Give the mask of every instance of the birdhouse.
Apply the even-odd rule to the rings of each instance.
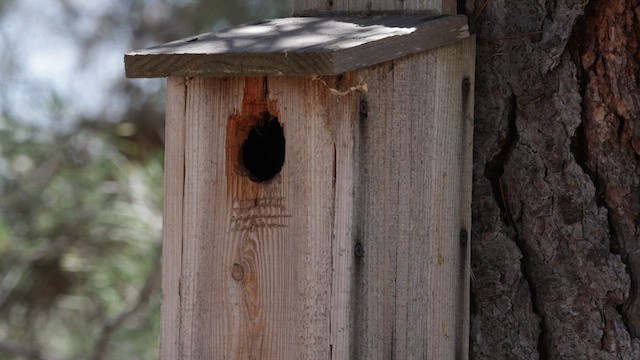
[[[423,14],[364,17],[298,17],[261,21],[129,53],[125,57],[127,77],[167,77],[167,91],[161,345],[161,359],[363,359],[396,358],[447,359],[467,357],[469,310],[470,214],[475,46],[464,16]]]

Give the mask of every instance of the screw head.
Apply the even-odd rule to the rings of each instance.
[[[462,230],[461,228],[459,235],[459,239],[461,244],[466,245],[466,244],[468,240],[468,234],[467,230],[463,228]]]
[[[464,93],[468,93],[470,90],[470,80],[468,77],[464,77],[462,81],[462,89]]]
[[[363,257],[364,253],[364,249],[363,245],[359,242],[358,241],[355,245],[354,250],[354,255],[357,257]]]
[[[361,99],[359,105],[359,113],[361,120],[366,120],[368,117],[368,104],[366,100],[365,99]]]

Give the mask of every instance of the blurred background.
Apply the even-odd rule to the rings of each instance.
[[[153,0],[0,0],[0,359],[155,359],[158,355],[163,184],[164,79],[124,79],[123,53],[256,19],[288,16],[291,10],[290,0],[244,0],[220,1]]]

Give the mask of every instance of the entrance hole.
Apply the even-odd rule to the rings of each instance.
[[[242,161],[252,181],[259,182],[263,182],[273,179],[281,170],[284,162],[285,152],[285,141],[283,128],[276,117],[267,112],[261,113],[261,118],[255,126],[251,128],[247,137],[242,146]]]

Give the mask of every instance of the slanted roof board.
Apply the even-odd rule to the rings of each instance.
[[[427,14],[423,15],[393,15],[362,18],[298,17],[260,21],[212,33],[208,33],[125,54],[126,77],[207,76],[288,75],[332,75],[368,66],[455,42],[469,36],[466,16],[460,15],[442,16]]]

